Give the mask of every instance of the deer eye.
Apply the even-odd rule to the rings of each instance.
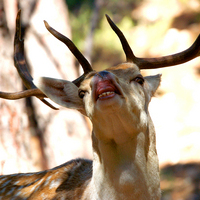
[[[144,83],[144,78],[141,76],[139,76],[135,78],[132,80],[138,83],[141,85],[145,84]]]
[[[82,100],[85,94],[85,91],[84,90],[80,90],[78,93],[79,96]]]

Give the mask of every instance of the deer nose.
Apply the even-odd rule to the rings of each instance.
[[[91,83],[90,84],[91,88],[96,88],[96,86],[99,82],[104,81],[109,81],[113,79],[111,78],[113,78],[111,73],[105,70],[103,71],[97,72],[92,79]]]
[[[103,78],[107,77],[110,73],[104,70],[105,71],[101,71],[95,74],[95,76],[99,76],[99,77]]]

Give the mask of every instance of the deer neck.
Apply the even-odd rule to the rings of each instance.
[[[125,126],[123,124],[127,124],[127,118],[125,123],[120,116],[124,115],[109,115],[105,117],[105,121],[98,121],[97,126],[94,125],[92,138],[93,142],[94,159],[93,164],[93,175],[91,183],[92,183],[97,195],[94,199],[144,199],[159,199],[160,192],[158,163],[155,145],[155,135],[151,120],[149,125],[140,130],[136,129],[130,130]],[[96,138],[102,135],[109,136],[104,138],[105,137]],[[156,177],[151,177],[153,174],[157,174]]]

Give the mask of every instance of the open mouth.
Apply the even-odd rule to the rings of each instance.
[[[107,91],[109,92],[104,92],[97,97],[100,98],[100,99],[106,97],[110,97],[114,95],[116,93],[112,91]]]
[[[95,86],[96,86],[95,93],[95,98],[96,102],[98,100],[106,100],[112,98],[117,94],[120,95],[122,94],[120,89],[118,85],[114,79],[109,77],[109,79],[108,80],[108,76],[105,80],[100,78],[97,78]]]

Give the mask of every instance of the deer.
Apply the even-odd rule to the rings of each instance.
[[[93,160],[89,160],[80,158],[72,160],[54,168],[40,172],[5,175],[0,175],[0,200],[7,200],[12,199],[21,200],[28,199],[33,200],[103,200],[107,199],[114,200],[157,200],[161,198],[160,180],[159,173],[159,162],[156,149],[156,138],[154,126],[148,110],[148,106],[161,81],[161,74],[142,77],[141,69],[154,69],[182,64],[199,56],[200,52],[200,34],[190,48],[181,52],[171,55],[154,58],[141,58],[135,56],[125,37],[121,31],[111,19],[106,14],[107,21],[120,40],[126,57],[126,61],[116,66],[112,66],[102,71],[97,71],[93,70],[91,65],[71,40],[54,29],[45,21],[44,22],[47,29],[50,33],[67,46],[74,55],[82,67],[84,72],[81,76],[71,82],[66,80],[43,77],[34,80],[27,69],[24,53],[24,42],[21,37],[20,16],[21,11],[19,11],[16,18],[16,29],[14,43],[14,64],[27,90],[12,93],[0,92],[0,97],[14,100],[34,96],[53,109],[58,109],[46,100],[49,99],[61,106],[77,110],[92,121],[93,128],[91,136],[93,152]]]

